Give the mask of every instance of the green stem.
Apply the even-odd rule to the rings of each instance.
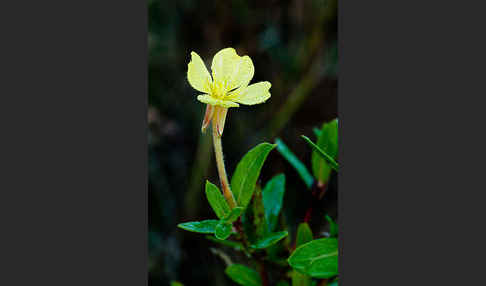
[[[213,118],[212,123],[212,128],[213,142],[216,160],[217,168],[222,188],[223,194],[231,208],[232,209],[237,206],[235,199],[232,192],[230,188],[229,181],[226,172],[223,159],[222,143],[221,136],[218,135],[217,128],[217,122]]]

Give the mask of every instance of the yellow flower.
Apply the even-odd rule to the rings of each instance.
[[[191,60],[188,65],[187,77],[190,84],[194,89],[204,93],[196,98],[207,105],[206,111],[202,127],[203,132],[214,118],[219,136],[222,136],[227,111],[229,107],[238,107],[239,104],[252,105],[262,103],[271,97],[269,90],[272,84],[268,81],[249,84],[254,74],[254,67],[250,57],[246,56],[240,57],[233,48],[226,48],[221,50],[214,56],[211,67],[212,73],[212,78],[200,56],[196,52],[191,52]]]

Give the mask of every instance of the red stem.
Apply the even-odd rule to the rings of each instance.
[[[305,224],[306,223],[309,223],[312,215],[312,212],[313,208],[311,207],[309,207],[306,212],[304,219]]]
[[[327,184],[322,185],[316,182],[314,182],[314,183],[311,190],[312,197],[319,201],[321,200],[326,192],[327,188]],[[304,217],[304,222],[309,223],[312,217],[313,208],[312,204],[314,203],[312,202],[311,201],[311,206],[309,206]]]
[[[267,273],[265,271],[264,261],[262,261],[261,260],[259,269],[260,269],[259,273],[261,277],[262,282],[262,286],[269,286],[269,282],[268,280]]]

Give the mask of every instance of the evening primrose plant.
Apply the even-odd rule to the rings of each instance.
[[[217,166],[223,193],[231,209],[237,206],[233,193],[231,192],[226,173],[223,160],[221,137],[223,133],[228,108],[233,107],[239,107],[239,103],[249,105],[259,104],[264,102],[271,97],[269,90],[272,85],[266,81],[249,85],[254,73],[254,67],[252,61],[249,56],[239,56],[233,48],[225,48],[220,51],[214,56],[211,67],[212,73],[212,78],[200,56],[196,52],[191,52],[191,60],[188,65],[187,78],[192,87],[198,91],[205,93],[197,97],[198,100],[206,104],[206,110],[202,125],[203,133],[208,126],[212,122],[213,141],[216,158]]]
[[[248,261],[247,265],[233,263],[227,255],[218,250],[212,252],[219,254],[227,264],[225,272],[235,283],[248,286],[271,285],[291,285],[312,286],[320,280],[337,285],[337,236],[314,239],[309,226],[305,222],[299,225],[296,237],[297,242],[293,245],[280,215],[285,191],[285,174],[277,174],[262,187],[256,183],[268,154],[279,144],[261,143],[247,152],[239,162],[229,182],[223,159],[222,137],[229,108],[237,108],[240,104],[251,105],[263,103],[271,97],[270,91],[271,83],[267,81],[251,83],[255,69],[250,56],[239,56],[233,48],[225,48],[216,53],[212,60],[211,75],[198,53],[191,52],[191,59],[188,65],[187,78],[190,85],[199,92],[204,93],[197,96],[198,100],[206,105],[201,129],[203,133],[211,125],[214,150],[221,190],[213,183],[206,181],[205,188],[206,197],[217,218],[183,223],[177,225],[182,229],[193,232],[207,234],[210,240],[243,253]],[[270,263],[284,270],[278,275],[271,275],[265,265]]]

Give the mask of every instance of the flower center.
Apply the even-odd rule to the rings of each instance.
[[[224,80],[220,81],[214,81],[211,90],[211,96],[212,96],[218,99],[224,99],[224,98],[227,94],[229,85],[227,80]]]
[[[227,97],[231,96],[232,92],[236,90],[238,88],[236,87],[235,87],[230,90],[230,86],[229,81],[225,79],[225,80],[213,82],[212,86],[210,87],[211,91],[211,96],[218,99],[223,100]]]

